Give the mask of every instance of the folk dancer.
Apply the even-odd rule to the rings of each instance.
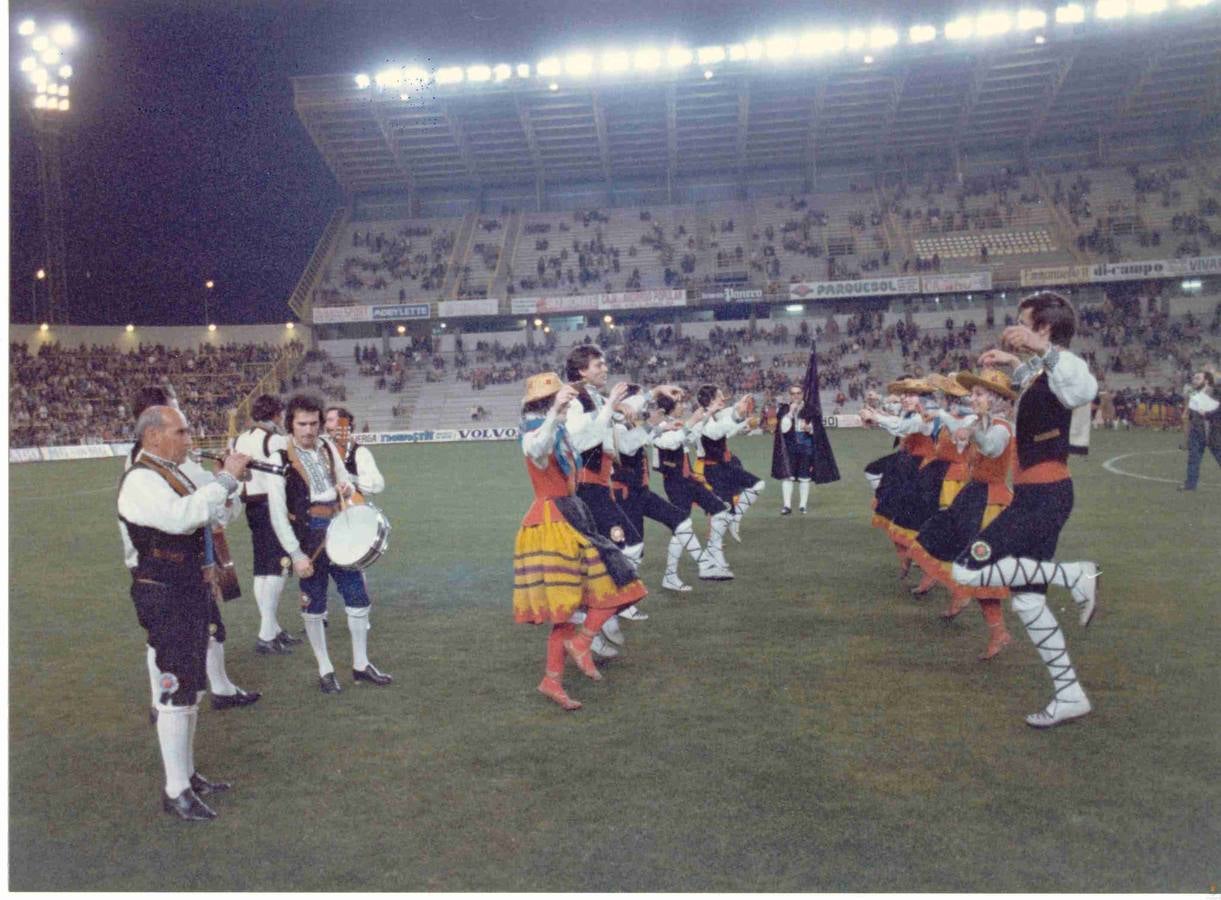
[[[253,554],[253,590],[260,617],[260,624],[254,652],[260,655],[290,654],[292,646],[302,643],[302,638],[291,635],[279,626],[278,607],[288,576],[282,562],[287,554],[280,544],[272,524],[268,503],[269,485],[277,476],[252,469],[243,490],[247,523],[250,529]],[[255,398],[251,407],[251,424],[235,438],[234,449],[257,461],[268,462],[287,445],[287,437],[279,421],[283,412],[283,404],[277,396],[264,394]]]
[[[612,472],[612,490],[635,531],[643,537],[645,517],[662,524],[672,532],[667,551],[666,567],[662,583],[663,589],[686,593],[692,589],[678,575],[678,565],[685,550],[699,566],[705,555],[693,530],[689,507],[681,509],[650,490],[649,447],[652,435],[646,424],[647,407],[653,396],[636,384],[631,383],[613,418],[614,442],[618,452]]]
[[[954,619],[974,598],[978,601],[989,632],[988,645],[978,659],[985,661],[994,657],[1013,641],[1004,624],[1002,601],[1010,596],[1005,587],[968,587],[954,582],[951,571],[953,561],[968,548],[975,535],[988,526],[1012,500],[1012,492],[1008,485],[1015,458],[1012,418],[1012,402],[1016,397],[1007,374],[995,369],[985,369],[978,375],[967,372],[957,373],[956,380],[965,388],[969,388],[975,420],[960,427],[954,435],[955,442],[966,442],[969,481],[956,495],[949,507],[926,522],[910,546],[909,554],[929,579],[946,587],[951,595],[950,604],[942,614],[945,619]]]
[[[934,447],[930,433],[933,426],[923,418],[922,397],[932,393],[933,388],[921,379],[904,378],[887,385],[887,393],[898,396],[900,408],[898,416],[866,408],[859,411],[863,425],[880,427],[898,440],[899,455],[892,458],[885,468],[885,473],[876,490],[873,507],[872,525],[886,531],[891,540],[900,563],[900,579],[905,578],[912,563],[903,548],[895,543],[891,528],[894,517],[902,507],[906,494],[912,489],[922,463],[933,455]]]
[[[136,422],[136,442],[142,447],[120,483],[117,507],[126,560],[133,572],[131,594],[140,625],[145,629],[158,673],[157,730],[165,776],[162,810],[190,822],[216,818],[216,814],[200,797],[227,791],[232,785],[204,777],[196,768],[193,752],[199,701],[207,685],[207,662],[213,589],[205,574],[209,553],[211,526],[226,520],[226,506],[237,491],[248,460],[240,454],[230,454],[212,482],[199,486],[180,469],[192,444],[189,425],[178,409],[155,404],[143,410]]]
[[[635,567],[616,545],[602,535],[591,512],[576,492],[580,463],[565,426],[568,406],[577,403],[578,388],[563,384],[556,373],[543,373],[529,377],[522,406],[521,444],[535,497],[522,521],[515,540],[513,610],[515,621],[551,625],[543,677],[537,690],[566,710],[577,710],[582,705],[567,694],[563,685],[565,654],[593,681],[603,679],[591,656],[592,641],[615,612],[635,604],[648,593],[635,574]],[[576,613],[582,613],[579,631],[573,620]]]
[[[1013,500],[972,542],[952,567],[955,581],[971,587],[1009,587],[1013,605],[1052,678],[1054,694],[1046,708],[1025,718],[1028,726],[1046,728],[1082,717],[1092,710],[1069,657],[1063,633],[1045,598],[1048,585],[1056,584],[1069,589],[1077,606],[1081,625],[1088,627],[1096,611],[1099,568],[1093,561],[1063,563],[1055,560],[1056,544],[1073,506],[1073,487],[1067,463],[1068,454],[1088,452],[1090,404],[1097,392],[1097,383],[1084,361],[1067,350],[1075,331],[1075,313],[1067,298],[1047,290],[1030,295],[1019,303],[1018,324],[1004,329],[1002,344],[1035,355],[1024,363],[1016,354],[993,348],[980,357],[981,366],[1015,366],[1014,381],[1021,386],[1015,415],[1017,464]]]
[[[352,647],[352,679],[384,687],[394,680],[369,662],[367,648],[371,602],[363,573],[332,566],[325,548],[327,527],[338,511],[340,500],[349,500],[355,488],[334,443],[319,434],[322,426],[322,403],[316,398],[304,394],[291,397],[284,416],[290,439],[276,460],[287,467],[284,478],[271,481],[268,493],[271,518],[278,539],[290,557],[302,591],[302,614],[306,635],[317,661],[321,693],[337,694],[341,689],[328,653],[324,620],[327,607],[328,579],[333,579],[344,601]]]
[[[734,576],[725,559],[722,539],[732,520],[731,506],[711,491],[707,485],[693,475],[689,454],[699,439],[695,429],[706,417],[706,410],[698,409],[685,421],[681,418],[685,412],[685,394],[681,388],[667,385],[656,388],[654,394],[661,416],[654,428],[652,440],[654,468],[662,474],[664,490],[669,501],[680,510],[689,510],[696,504],[704,511],[709,523],[709,534],[704,555],[700,562],[699,577],[703,580],[731,580]]]
[[[716,495],[731,505],[733,511],[729,531],[734,540],[740,542],[740,525],[743,517],[766,486],[766,482],[744,468],[739,458],[729,451],[728,438],[747,432],[750,426],[747,418],[753,406],[753,398],[747,394],[732,406],[728,406],[725,394],[714,384],[704,384],[698,390],[696,396],[697,403],[706,413],[704,420],[694,426],[698,433],[697,456],[702,466],[702,475]]]
[[[207,646],[206,667],[212,708],[219,711],[251,705],[261,699],[260,691],[244,691],[234,683],[228,674],[225,662],[226,631],[214,586],[209,598],[209,638]],[[148,409],[155,406],[166,406],[180,411],[174,389],[168,385],[150,385],[137,392],[132,405],[136,420]],[[229,497],[223,513],[209,529],[207,546],[210,566],[215,564],[214,529],[223,529],[241,515],[243,505],[239,496]],[[155,724],[158,717],[158,699],[161,694],[161,671],[156,662],[154,648],[150,645],[146,650],[146,665],[149,676],[151,697],[149,717],[150,724]],[[214,476],[187,455],[179,465],[179,470],[198,488],[214,482]],[[143,449],[139,434],[125,460],[125,472],[133,466]],[[137,564],[134,547],[126,544],[128,569],[134,572]]]

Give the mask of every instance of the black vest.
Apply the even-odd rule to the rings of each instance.
[[[358,471],[356,459],[356,453],[359,445],[353,440],[346,456],[343,461],[345,468],[354,477],[358,475]]]
[[[205,525],[186,535],[170,534],[151,527],[136,524],[119,515],[120,520],[125,524],[130,539],[139,554],[135,577],[168,584],[195,585],[202,581],[202,569],[206,561],[206,548]],[[159,467],[139,461],[125,472],[120,482],[120,489],[130,473],[140,468],[152,471],[164,479],[181,495],[181,490]],[[196,486],[184,475],[177,473],[194,492]]]
[[[296,536],[303,546],[309,533],[309,508],[312,504],[310,486],[308,482],[290,461],[288,449],[277,451],[278,461],[285,466],[285,487],[286,505],[290,523]],[[328,442],[319,441],[319,445],[325,448],[330,460],[332,480],[334,482],[334,469],[337,454]]]
[[[1018,402],[1016,417],[1016,435],[1018,464],[1021,469],[1028,469],[1037,464],[1049,461],[1066,462],[1071,449],[1069,441],[1072,410],[1064,406],[1051,389],[1046,371],[1039,374],[1022,393]]]
[[[619,453],[619,461],[613,471],[613,478],[620,483],[636,487],[647,483],[647,467],[645,463],[645,457],[646,447],[641,447],[636,453],[632,454]]]
[[[705,457],[705,461],[712,460],[714,464],[724,462],[728,457],[727,438],[711,439],[701,434],[701,443],[704,450]]]
[[[686,453],[685,447],[670,449],[657,448],[658,458],[658,464],[657,469],[665,474],[682,474],[684,467],[684,460]]]
[[[596,472],[602,469],[603,445],[599,444],[584,451],[580,454],[583,467]],[[577,398],[581,404],[583,410],[588,413],[596,413],[596,406],[588,394],[587,390],[583,388]]]

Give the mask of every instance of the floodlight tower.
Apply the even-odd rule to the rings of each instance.
[[[70,108],[69,84],[73,71],[66,53],[75,44],[76,36],[71,26],[62,23],[41,29],[32,18],[19,23],[17,30],[22,42],[19,66],[27,81],[27,112],[33,125],[39,158],[39,174],[47,291],[47,321],[52,324],[66,324],[68,313],[68,278],[64,220],[65,207],[62,180],[62,150],[64,130]]]

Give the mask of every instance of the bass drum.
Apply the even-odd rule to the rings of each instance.
[[[391,527],[386,517],[375,505],[366,503],[346,507],[332,519],[326,534],[326,552],[332,564],[345,569],[363,570],[379,559],[387,549]]]

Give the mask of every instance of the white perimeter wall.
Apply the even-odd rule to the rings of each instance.
[[[209,332],[205,326],[155,327],[142,325],[129,334],[122,326],[56,326],[43,333],[36,325],[16,324],[9,326],[9,343],[24,343],[31,353],[36,353],[41,344],[59,342],[62,347],[78,347],[82,342],[86,345],[112,346],[124,351],[135,349],[141,344],[156,344],[179,349],[195,349],[201,344],[221,345],[230,343],[285,344],[297,339],[309,348],[311,340],[311,329],[297,322],[292,330],[281,323],[262,325],[218,325],[216,332]]]

